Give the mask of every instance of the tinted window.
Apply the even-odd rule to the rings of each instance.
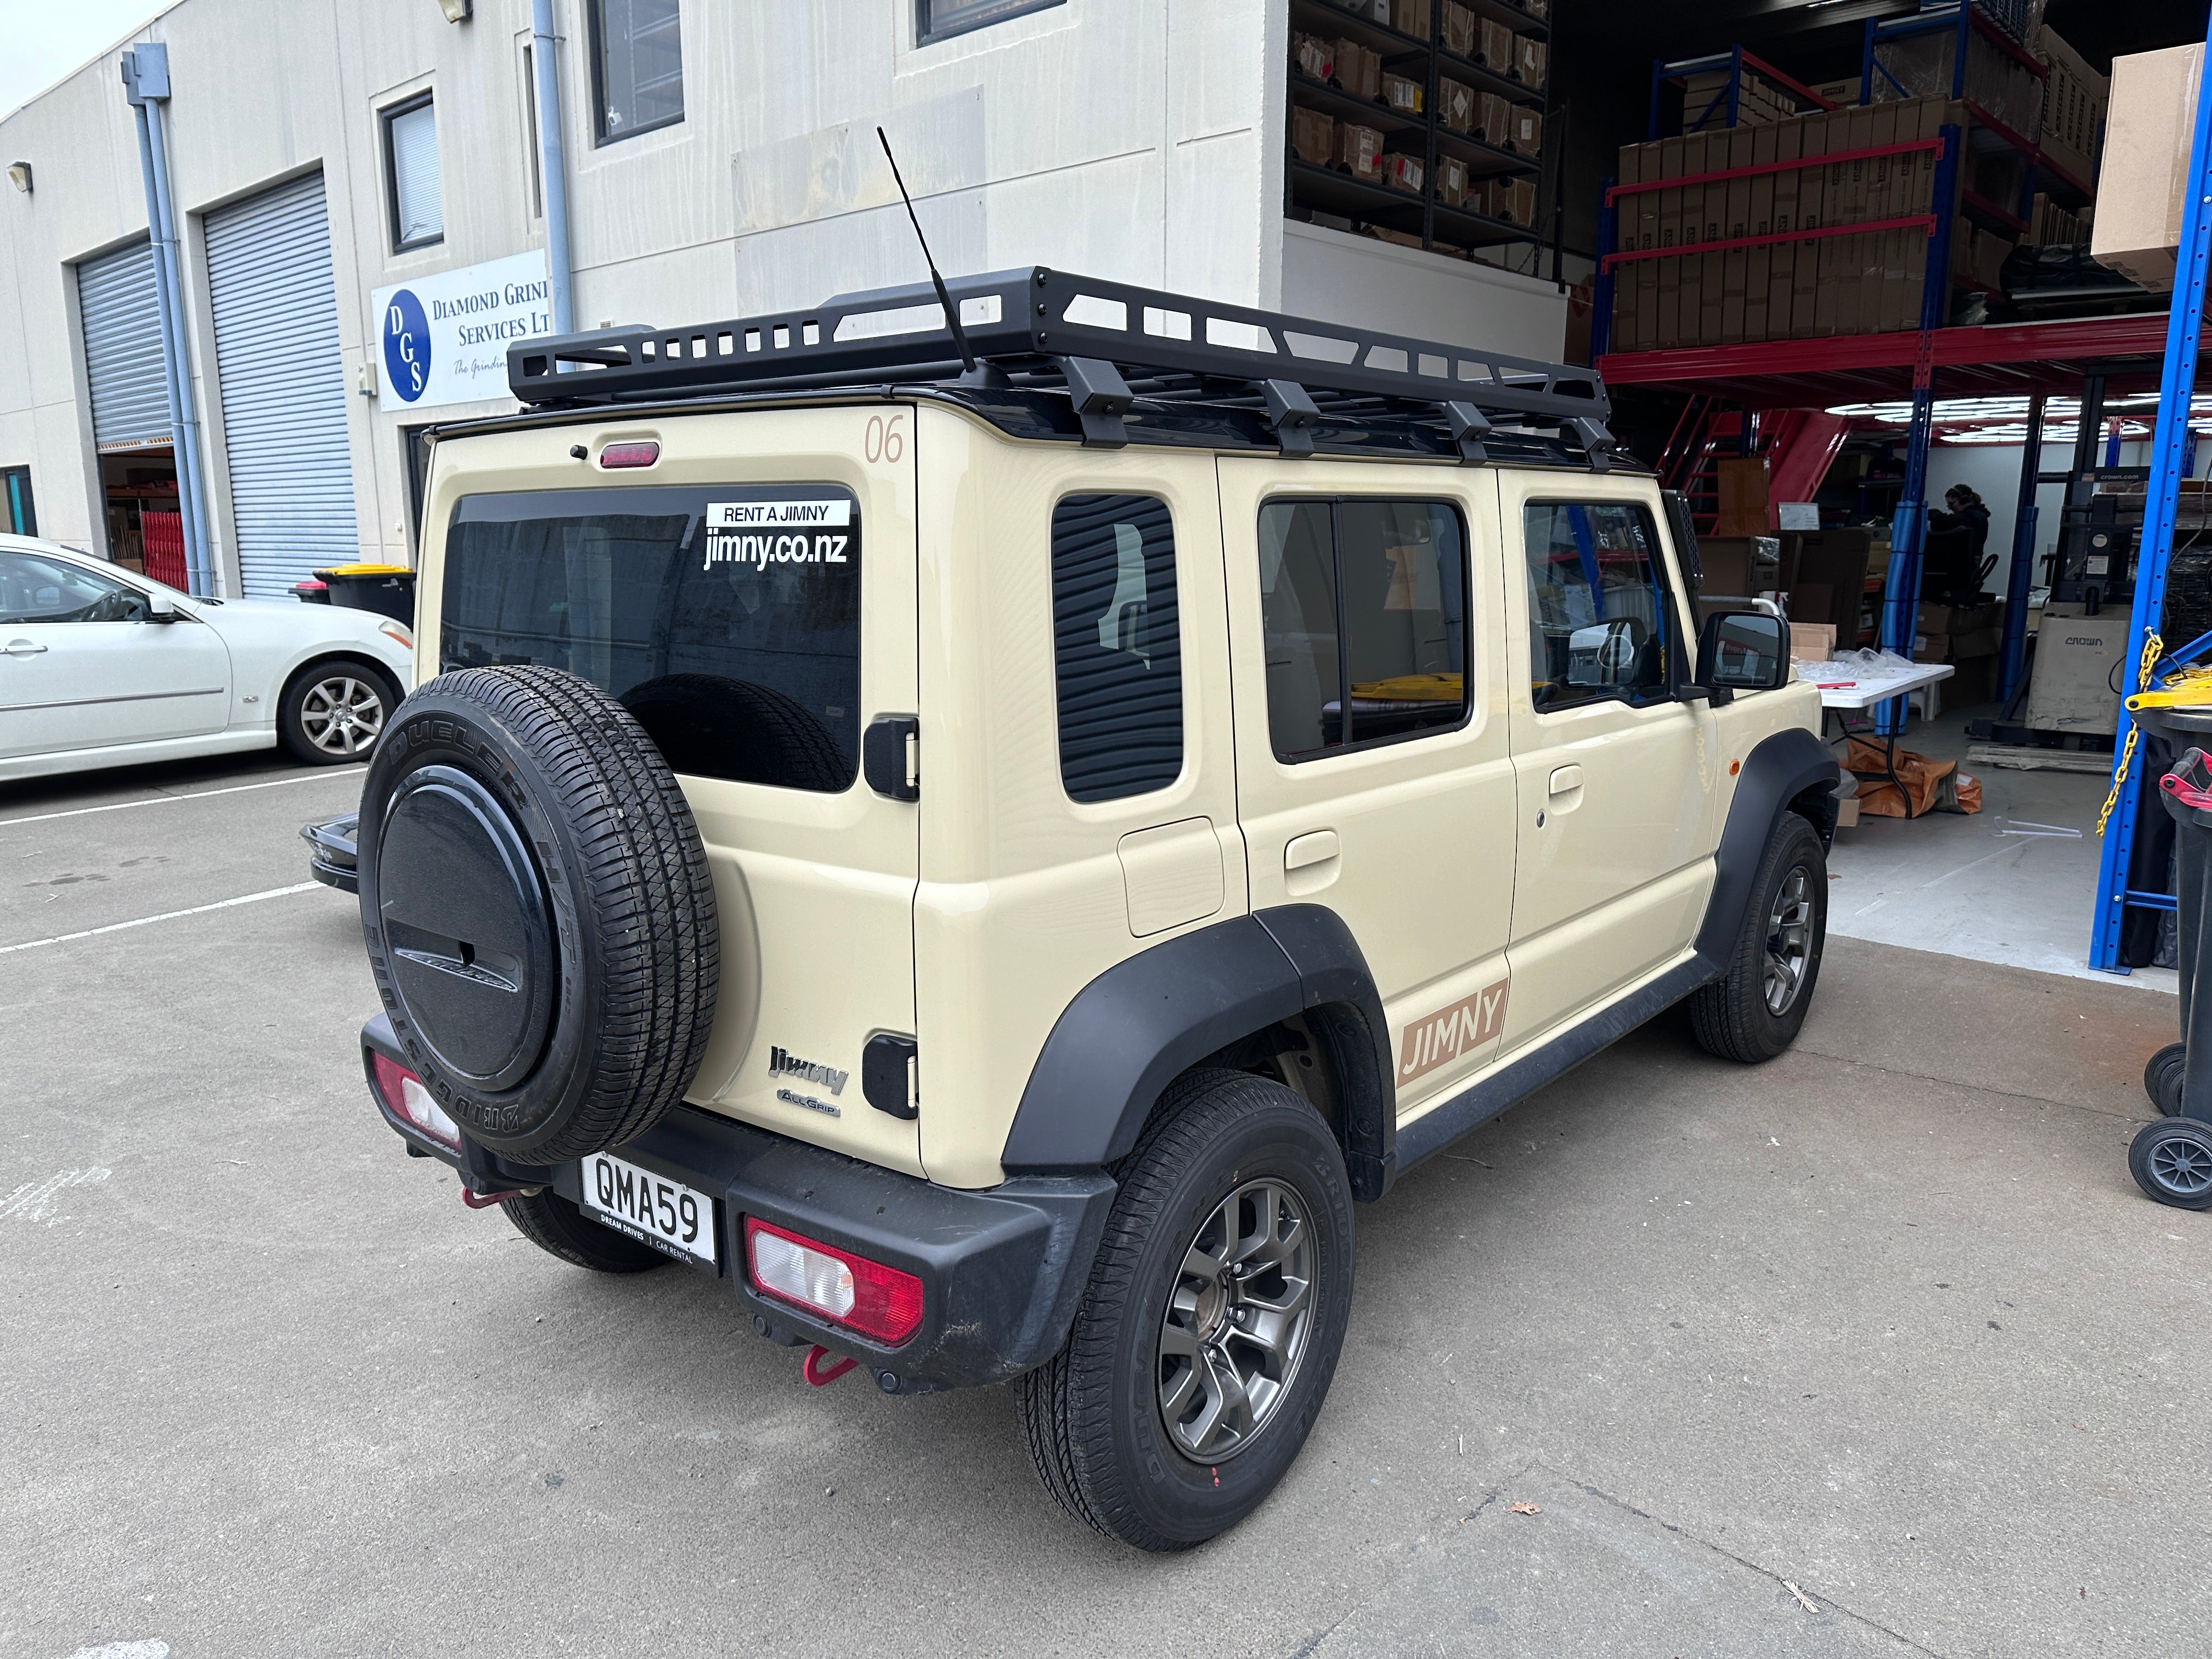
[[[443,238],[441,178],[434,104],[426,97],[386,112],[385,119],[392,239],[395,251],[404,251],[440,242]]]
[[[1097,495],[1065,498],[1054,510],[1051,536],[1060,771],[1066,793],[1079,802],[1119,799],[1164,788],[1181,775],[1182,758],[1182,707],[1173,530],[1166,504],[1148,495]]]
[[[1456,511],[1443,504],[1353,499],[1270,503],[1261,510],[1258,536],[1271,742],[1278,758],[1296,762],[1350,744],[1407,738],[1459,726],[1467,715],[1468,626],[1465,541]]]
[[[918,0],[920,43],[927,45],[1016,16],[1063,3],[1063,0]]]
[[[63,561],[11,551],[0,551],[0,623],[136,621],[149,614],[143,596],[131,587]]]
[[[585,676],[617,696],[636,715],[678,773],[820,791],[842,791],[855,776],[859,741],[860,525],[853,496],[830,485],[623,489],[477,495],[458,503],[447,538],[441,650],[441,669],[509,663],[545,663]]]
[[[593,0],[591,10],[598,143],[604,143],[681,120],[684,115],[680,13],[678,0]]]
[[[1642,702],[1668,693],[1668,653],[1671,621],[1654,521],[1645,507],[1628,503],[1529,503],[1525,509],[1526,555],[1529,599],[1532,693],[1540,710],[1605,697]]]

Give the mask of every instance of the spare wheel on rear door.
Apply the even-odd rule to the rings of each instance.
[[[359,897],[371,964],[397,1037],[425,1085],[471,1138],[518,1163],[555,1164],[624,1143],[656,1122],[678,1102],[701,1062],[713,1024],[719,973],[716,908],[708,861],[690,808],[665,760],[634,717],[592,683],[558,669],[532,665],[466,669],[441,676],[409,696],[375,754],[364,788],[359,835]]]

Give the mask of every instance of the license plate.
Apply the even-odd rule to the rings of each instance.
[[[601,1224],[674,1255],[714,1266],[719,1261],[714,1203],[711,1196],[647,1170],[605,1154],[592,1154],[580,1161],[583,1208]]]

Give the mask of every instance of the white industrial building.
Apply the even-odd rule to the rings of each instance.
[[[574,325],[691,323],[808,305],[836,292],[919,279],[922,267],[873,131],[887,128],[939,264],[954,272],[1035,264],[1542,357],[1559,356],[1567,300],[1553,281],[1286,218],[1285,101],[1293,0],[560,0],[538,14],[551,32],[557,88],[538,87],[531,0],[180,0],[143,30],[0,122],[0,528],[24,527],[132,563],[180,569],[179,466],[198,451],[208,583],[216,593],[280,595],[313,568],[353,559],[411,563],[423,427],[507,410],[506,340],[551,325],[561,274],[544,166],[560,151]],[[173,212],[177,327],[166,350],[137,112],[126,98],[125,68],[137,71]],[[182,356],[185,434],[173,417],[167,354]],[[557,145],[542,144],[538,110],[557,90]]]

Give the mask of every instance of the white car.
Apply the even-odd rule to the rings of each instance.
[[[413,636],[406,624],[371,611],[291,601],[197,599],[97,558],[40,538],[0,534],[0,780],[283,745],[298,760],[317,765],[364,760],[412,680]]]

